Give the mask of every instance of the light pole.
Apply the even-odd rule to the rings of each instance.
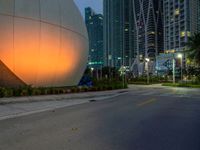
[[[180,55],[179,53],[177,57],[180,58],[181,62],[181,81],[183,81],[183,56],[180,52]]]
[[[90,68],[91,70],[91,76],[93,79],[93,74],[94,68]]]
[[[121,75],[122,75],[122,80],[123,88],[125,88],[125,79],[126,71],[126,67],[122,65],[119,70]]]
[[[103,77],[103,68],[101,64],[100,76],[101,81]]]
[[[147,84],[149,84],[149,63],[150,59],[149,58],[145,58],[146,63],[147,67]]]
[[[176,83],[175,78],[175,57],[173,57],[173,84],[175,84]]]

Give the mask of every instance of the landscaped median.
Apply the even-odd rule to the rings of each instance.
[[[177,87],[183,87],[196,88],[200,88],[200,84],[184,83],[174,83],[176,84],[172,83],[163,83],[162,86],[166,86]]]
[[[119,89],[123,89],[127,88],[127,84],[123,84],[121,81],[113,80],[97,80],[99,81],[95,81],[93,86],[89,87],[85,86],[64,87],[41,87],[37,88],[29,86],[22,87],[16,88],[6,88],[0,87],[0,98],[5,97],[11,97],[28,96],[47,95],[54,95],[61,94],[76,93],[85,92],[98,91],[102,91]]]
[[[149,84],[148,84],[147,79],[147,77],[145,76],[141,76],[139,77],[131,78],[128,80],[128,84],[143,85],[145,85],[157,84],[169,82],[167,78],[158,76],[150,76],[149,80]]]

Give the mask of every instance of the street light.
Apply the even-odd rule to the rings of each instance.
[[[146,63],[147,67],[147,84],[149,84],[149,63],[150,59],[149,58],[145,58]]]
[[[181,63],[181,82],[183,79],[183,56],[180,52],[177,56],[179,59],[180,57]]]
[[[175,71],[176,73],[175,69],[176,65],[175,67],[175,57],[173,55],[173,84],[175,84],[176,83],[175,78]]]
[[[182,58],[182,54],[180,52],[177,56],[178,58]]]
[[[149,62],[151,60],[149,58],[145,58],[146,62]]]
[[[94,68],[90,68],[91,70],[91,75],[93,79],[93,74]]]
[[[122,65],[119,70],[121,75],[122,75],[122,78],[123,88],[125,88],[125,77],[126,71],[126,67]]]

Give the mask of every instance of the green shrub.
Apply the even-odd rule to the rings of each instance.
[[[18,97],[18,96],[22,96],[22,90],[24,89],[20,88],[15,88],[17,89],[13,89],[13,96]]]
[[[1,99],[3,97],[5,97],[5,92],[6,92],[5,88],[1,88],[0,86],[0,95]]]
[[[36,88],[33,89],[33,95],[35,96],[43,94],[42,93],[40,89]]]
[[[5,95],[3,96],[8,97],[12,97],[13,95],[13,89],[9,88],[10,89],[5,89]]]
[[[165,83],[161,85],[165,86],[178,87],[185,87],[196,88],[200,88],[200,84],[186,83],[174,83],[176,84],[170,83]]]
[[[75,87],[72,87],[71,90],[72,93],[75,93],[79,90]]]
[[[97,91],[97,87],[93,86],[94,87],[91,87],[89,91]]]
[[[141,76],[139,77],[131,78],[129,81],[128,79],[128,83],[131,84],[145,84],[143,85],[147,84],[147,76]],[[149,80],[151,84],[162,83],[164,82],[168,82],[168,78],[164,76],[165,77],[161,76],[150,76]]]
[[[81,90],[81,92],[87,92],[89,90],[88,87],[82,87]]]
[[[45,88],[47,87],[34,88],[30,85],[24,87],[14,88],[1,88],[0,86],[0,97],[9,97],[16,96],[14,97],[22,96],[47,95],[55,94],[74,93],[80,92],[95,91],[100,91],[107,90],[120,89],[127,88],[127,83],[123,86],[122,80],[120,78],[118,79],[108,79],[104,78],[106,79],[96,80],[93,81],[94,85],[91,87],[63,87],[55,88],[57,87]]]

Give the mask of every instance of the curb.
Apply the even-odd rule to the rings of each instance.
[[[86,99],[93,98],[104,97],[116,95],[116,94],[125,93],[129,91],[128,89],[123,89],[119,90],[106,91],[90,92],[76,93],[70,94],[54,95],[50,95],[34,96],[18,97],[4,98],[0,98],[0,105],[12,104],[19,103],[27,103],[34,102],[51,101],[61,101],[65,100],[82,99]]]

